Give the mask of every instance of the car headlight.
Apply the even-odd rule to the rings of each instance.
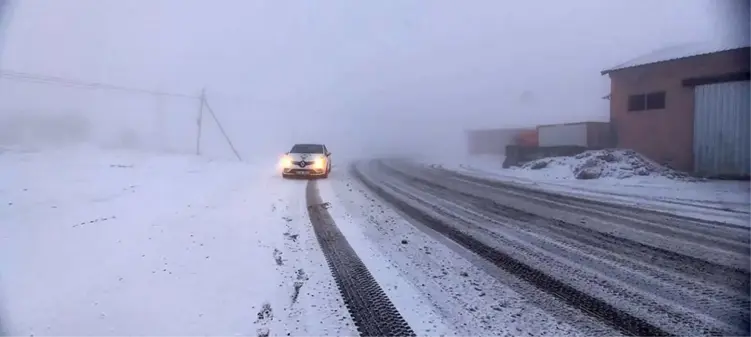
[[[280,162],[280,165],[285,168],[291,167],[292,165],[292,159],[289,157],[283,157]]]
[[[317,158],[316,158],[314,163],[314,167],[319,168],[324,168],[326,163],[326,161],[325,157],[319,157]]]

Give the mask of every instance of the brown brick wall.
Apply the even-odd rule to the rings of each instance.
[[[698,56],[621,70],[610,73],[611,83],[610,116],[617,135],[618,147],[632,149],[662,164],[667,164],[674,168],[686,171],[693,171],[693,88],[682,86],[682,80],[688,78],[717,75],[734,72],[749,70],[749,48]],[[666,91],[666,109],[628,112],[628,96],[652,91]]]

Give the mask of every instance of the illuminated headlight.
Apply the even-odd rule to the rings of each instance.
[[[318,157],[317,159],[316,157],[314,164],[314,168],[321,169],[325,168],[326,162],[326,158],[324,157]]]
[[[292,159],[289,157],[283,157],[280,162],[280,166],[284,168],[288,168],[292,166]]]

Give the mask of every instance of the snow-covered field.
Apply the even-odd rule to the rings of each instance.
[[[303,181],[284,181],[277,176],[272,164],[267,167],[227,162],[212,162],[193,157],[152,155],[124,152],[105,152],[83,147],[56,151],[28,152],[4,149],[0,155],[0,282],[0,327],[5,335],[256,335],[352,335],[357,333],[338,293],[311,229],[306,211]]]
[[[674,179],[658,174],[644,176],[634,175],[627,177],[619,177],[615,174],[597,179],[580,180],[575,178],[572,169],[581,164],[584,159],[568,158],[564,157],[556,158],[546,168],[534,169],[518,167],[503,169],[502,165],[504,158],[500,156],[474,156],[463,158],[443,158],[421,161],[434,164],[438,163],[445,168],[483,177],[513,182],[562,193],[572,194],[593,199],[627,204],[705,219],[745,225],[749,225],[749,213],[751,202],[751,189],[748,181],[694,181],[683,179]],[[611,167],[609,172],[618,172],[618,167]]]

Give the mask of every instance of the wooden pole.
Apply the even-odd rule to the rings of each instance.
[[[200,155],[200,147],[202,131],[202,120],[203,112],[205,104],[205,88],[203,88],[201,93],[199,111],[197,119],[197,128],[196,151],[196,155]]]

